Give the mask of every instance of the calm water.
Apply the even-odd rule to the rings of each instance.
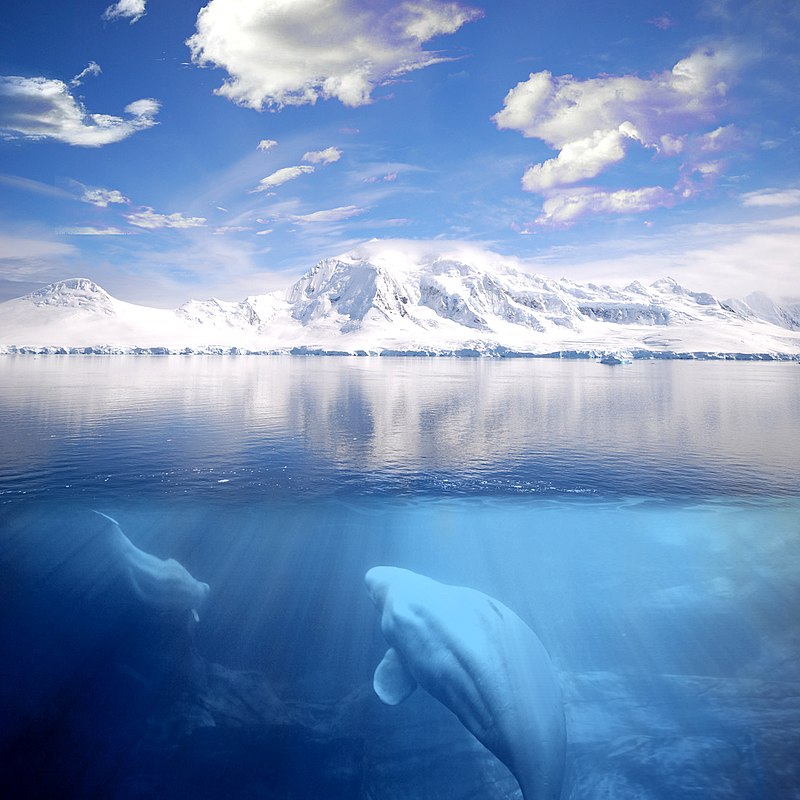
[[[421,690],[399,707],[384,707],[371,692],[372,673],[386,648],[362,575],[377,564],[400,565],[447,583],[480,589],[514,609],[541,638],[552,658],[564,696],[569,736],[567,798],[800,798],[800,480],[800,371],[796,364],[647,362],[612,368],[589,362],[315,358],[116,358],[3,357],[0,361],[0,563],[0,657],[3,661],[0,769],[4,796],[145,798],[518,799],[514,778],[445,709]],[[162,559],[173,558],[211,588],[199,618],[144,602],[94,526],[92,508],[113,517],[136,548]]]

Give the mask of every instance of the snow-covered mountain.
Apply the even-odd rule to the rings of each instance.
[[[390,354],[408,353],[512,355],[518,354],[590,356],[623,349],[638,357],[726,357],[735,356],[800,357],[800,307],[780,307],[763,295],[721,302],[707,292],[690,291],[668,277],[646,287],[636,281],[621,289],[552,279],[520,271],[497,259],[435,257],[419,260],[373,250],[323,260],[285,291],[251,296],[238,303],[218,300],[190,301],[173,311],[134,305],[114,298],[88,279],[73,279],[56,283],[0,305],[0,351],[5,352],[166,352],[229,353],[332,352]]]

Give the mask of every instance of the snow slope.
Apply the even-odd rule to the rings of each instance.
[[[498,355],[539,355],[592,356],[621,350],[637,357],[800,357],[800,308],[781,308],[761,294],[721,303],[709,293],[690,291],[668,277],[646,287],[635,281],[622,289],[553,279],[520,271],[496,257],[430,257],[420,260],[374,246],[320,262],[284,292],[251,296],[238,303],[218,300],[190,301],[173,311],[135,305],[114,298],[88,279],[73,279],[49,285],[26,296],[0,304],[0,352],[331,353]]]

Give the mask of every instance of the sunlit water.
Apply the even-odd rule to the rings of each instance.
[[[7,357],[0,360],[0,568],[0,657],[3,661],[0,769],[4,796],[146,798],[443,798],[518,798],[516,782],[445,709],[421,691],[396,708],[383,707],[371,691],[372,672],[387,648],[362,577],[377,564],[400,565],[447,583],[477,588],[513,608],[545,642],[563,690],[569,737],[567,798],[799,798],[800,786],[800,371],[796,364],[644,362],[613,368],[589,362],[461,360],[449,359]],[[199,620],[145,607],[77,522],[89,508],[109,514],[140,550],[177,561],[212,588]]]

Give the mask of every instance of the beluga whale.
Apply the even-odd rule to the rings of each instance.
[[[524,800],[558,800],[562,792],[566,746],[566,725],[560,689],[548,654],[540,640],[519,616],[493,597],[469,588],[444,584],[401,567],[377,566],[366,572],[365,581],[369,595],[381,615],[381,630],[390,647],[374,672],[373,687],[381,701],[394,706],[409,696],[418,685],[451,710],[477,739],[509,768],[519,784]]]
[[[98,522],[105,529],[104,533],[118,563],[124,571],[133,591],[143,604],[158,611],[167,612],[190,612],[195,621],[199,620],[198,612],[209,592],[209,585],[194,578],[182,564],[171,558],[163,560],[136,547],[123,532],[117,521],[102,512],[93,511],[100,518]]]

